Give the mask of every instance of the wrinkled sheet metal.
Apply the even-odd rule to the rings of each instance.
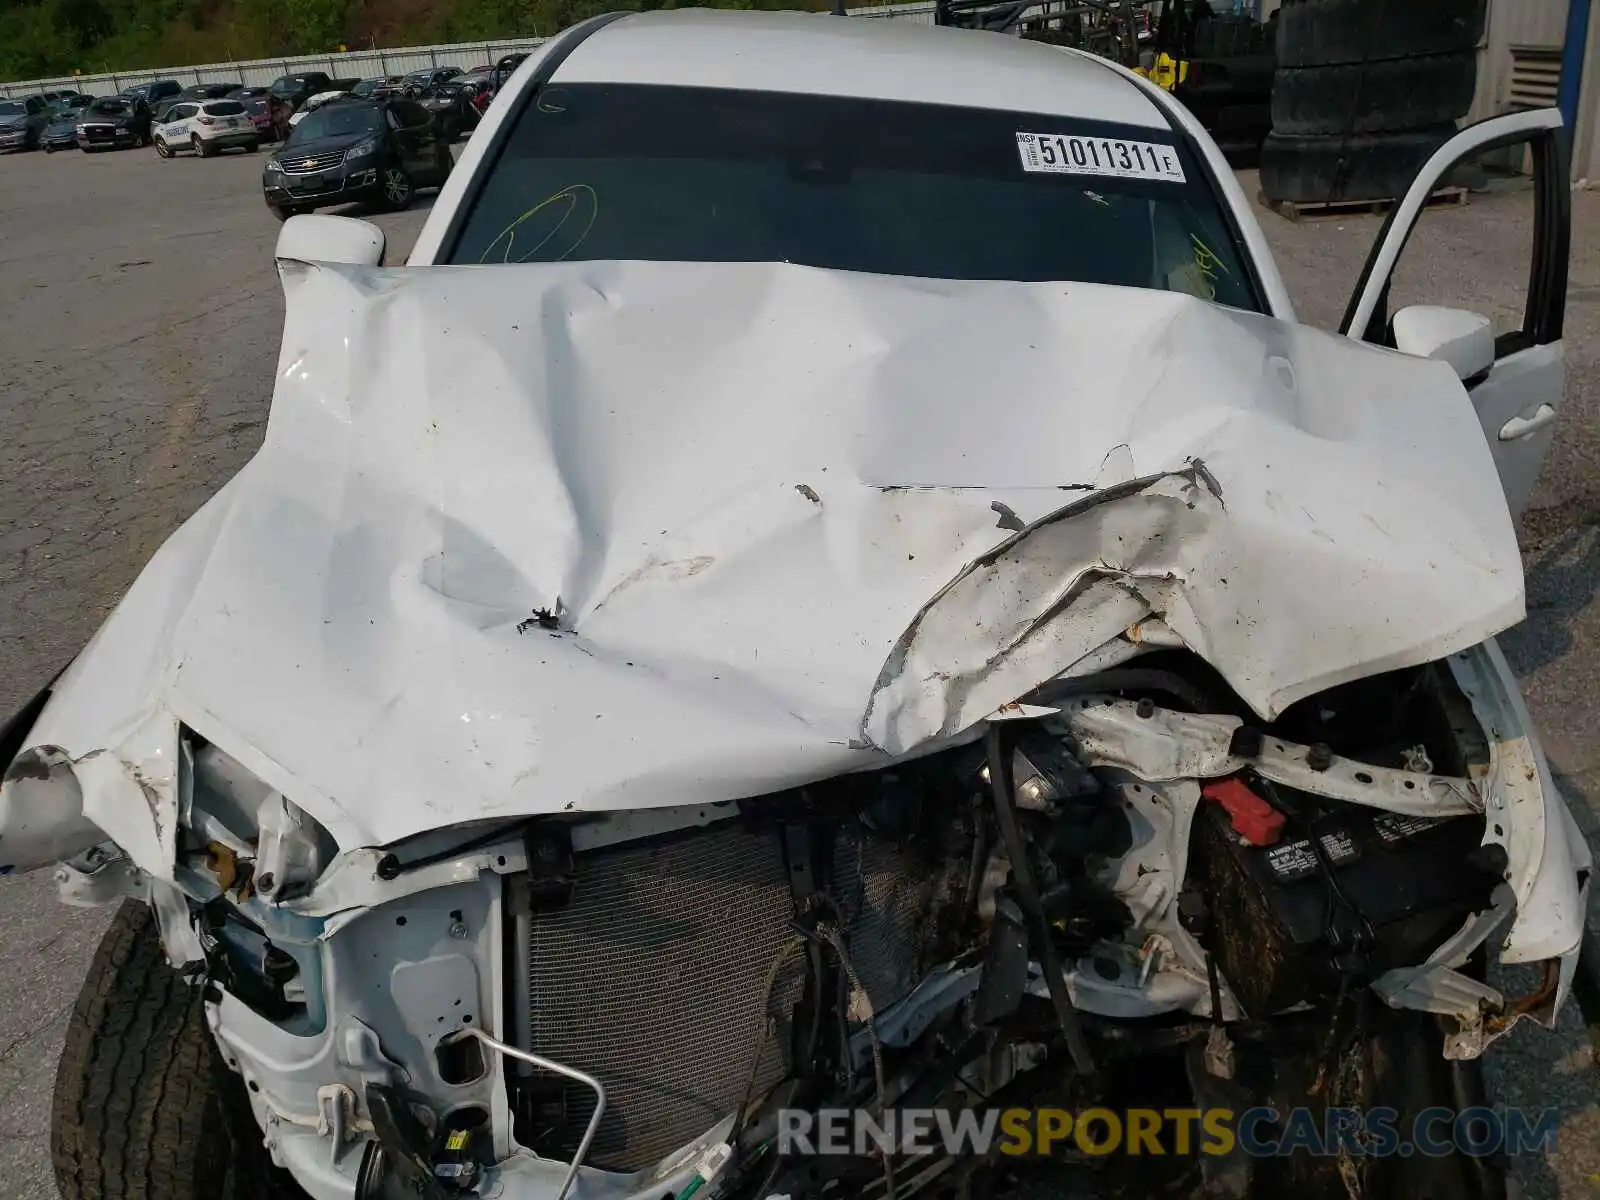
[[[1052,676],[1099,660],[1128,627],[1150,619],[1209,660],[1264,718],[1316,689],[1470,646],[1522,617],[1522,569],[1491,459],[1465,393],[1448,368],[1180,295],[1094,286],[905,280],[781,265],[597,263],[478,268],[369,269],[282,263],[288,312],[271,417],[259,455],[161,551],[58,690],[33,735],[76,759],[180,719],[323,821],[346,849],[486,816],[689,804],[754,795],[931,748]],[[108,812],[86,795],[87,814],[125,847],[150,842],[149,814]]]

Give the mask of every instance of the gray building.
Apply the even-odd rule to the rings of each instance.
[[[1600,27],[1600,20],[1591,20],[1591,0],[1490,0],[1485,37],[1480,51],[1477,90],[1469,118],[1474,120],[1516,109],[1552,105],[1562,107],[1572,131],[1573,180],[1588,180],[1600,167]]]

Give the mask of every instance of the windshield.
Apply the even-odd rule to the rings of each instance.
[[[280,95],[290,95],[299,90],[302,82],[305,77],[301,76],[285,76],[277,78],[270,86],[270,92]]]
[[[295,145],[326,137],[375,132],[382,128],[380,109],[368,104],[329,103],[310,113],[292,131],[288,144]]]
[[[1169,129],[1111,125],[1052,116],[822,96],[610,84],[548,87],[508,131],[448,259],[456,263],[497,263],[581,259],[792,262],[828,268],[930,278],[1093,282],[1189,292],[1238,307],[1260,310],[1254,290],[1204,169]]]
[[[14,102],[0,102],[0,117],[11,116],[19,116],[26,115],[26,109],[23,104]]]
[[[125,114],[129,108],[127,103],[117,100],[99,100],[90,105],[87,111],[89,114],[109,116],[116,116]]]

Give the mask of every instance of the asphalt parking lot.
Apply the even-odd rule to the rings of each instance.
[[[271,255],[279,227],[260,200],[258,154],[164,161],[145,150],[93,156],[73,152],[0,157],[0,508],[0,713],[24,701],[80,647],[162,539],[240,466],[261,440],[283,312]],[[1600,332],[1600,193],[1574,195],[1574,241],[1567,327],[1568,391],[1557,442],[1523,527],[1530,618],[1502,639],[1520,677],[1556,770],[1597,847],[1600,760],[1591,736],[1600,719]],[[106,917],[56,906],[49,874],[0,881],[0,1197],[54,1195],[48,1160],[49,1098],[62,1029]],[[1563,1109],[1558,1151],[1550,1160],[1518,1163],[1526,1198],[1600,1196],[1600,1080],[1570,1008],[1557,1038],[1523,1028],[1491,1052],[1495,1091],[1505,1102]],[[1408,255],[1417,263],[1411,285],[1444,304],[1474,296],[1492,304],[1526,281],[1526,260],[1516,195],[1495,195],[1431,213]],[[1335,324],[1379,222],[1369,215],[1294,224],[1262,215],[1304,321]],[[426,195],[411,212],[375,217],[389,234],[391,262],[403,259],[424,218]]]

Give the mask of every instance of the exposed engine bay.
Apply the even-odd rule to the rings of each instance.
[[[164,545],[82,654],[0,737],[0,864],[56,868],[67,901],[148,903],[168,962],[205,989],[204,1019],[274,1159],[314,1199],[733,1200],[1047,1190],[1053,1195],[1497,1197],[1504,1177],[1481,1158],[1154,1154],[1044,1157],[782,1152],[783,1115],[985,1108],[1462,1109],[1478,1103],[1480,1054],[1523,1017],[1551,1025],[1576,976],[1591,864],[1494,637],[1524,615],[1519,550],[1481,429],[1450,368],[1178,295],[1105,287],[904,280],[773,264],[582,263],[388,270],[283,262],[287,324],[263,449]],[[1538,974],[1513,996],[1487,976],[1490,957]]]
[[[342,856],[315,821],[194,734],[185,742],[187,790],[176,888],[131,874],[160,916],[169,951],[208,981],[210,1018],[229,1065],[242,1073],[273,1154],[316,1196],[610,1195],[727,1197],[950,1194],[1046,1181],[1056,1194],[1266,1196],[1290,1185],[1338,1198],[1430,1186],[1438,1196],[1498,1195],[1492,1167],[1474,1159],[1327,1160],[1172,1157],[1014,1162],[898,1155],[782,1157],[772,1141],[779,1109],[961,1108],[980,1104],[1393,1107],[1472,1102],[1482,1085],[1472,1058],[1523,1014],[1550,1021],[1572,971],[1552,956],[1534,993],[1508,998],[1484,979],[1488,946],[1504,939],[1518,909],[1507,827],[1495,817],[1498,737],[1468,655],[1338,686],[1261,725],[1210,668],[1185,651],[1153,650],[1118,668],[1048,685],[995,715],[979,738],[902,763],[748,801],[628,814],[524,819],[439,831],[382,850]],[[119,864],[99,849],[62,869],[63,891],[93,900]]]

